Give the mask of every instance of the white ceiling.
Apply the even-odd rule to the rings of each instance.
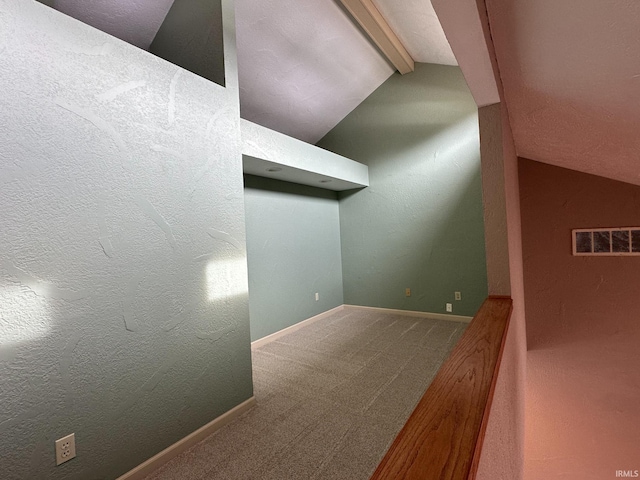
[[[499,0],[487,0],[490,24],[518,155],[531,159],[640,185],[640,2],[635,0]]]
[[[486,0],[492,35],[518,155],[537,160],[640,185],[640,56],[640,0]],[[242,115],[246,119],[314,144],[392,74],[392,68],[338,4],[338,0],[236,0],[237,36]],[[147,49],[174,0],[40,0],[74,17],[143,48]],[[456,62],[429,0],[373,0],[416,61],[451,64]],[[470,37],[468,30],[458,29],[453,40]],[[455,7],[451,6],[452,15],[457,19]]]
[[[392,74],[393,69],[335,1],[322,0],[236,0],[236,22],[241,113],[242,117],[253,122],[310,143],[315,143],[320,139]]]
[[[390,76],[395,71],[339,4],[338,0],[265,0],[258,2],[251,0],[236,0],[236,17],[241,111],[243,118],[310,143],[316,143]],[[415,60],[421,62],[457,64],[429,0],[414,0],[399,2],[392,0],[375,0],[376,4]]]
[[[243,118],[309,143],[317,142],[389,77],[395,70],[340,5],[339,0],[235,0],[241,114]],[[148,49],[174,0],[40,0],[73,17],[144,49]],[[456,61],[429,0],[373,0],[416,61],[454,65]]]

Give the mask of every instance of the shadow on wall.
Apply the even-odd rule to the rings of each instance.
[[[225,74],[221,0],[150,0],[98,2],[89,2],[82,0],[36,0],[84,23],[144,50],[220,85],[225,87]]]
[[[640,307],[640,256],[572,256],[571,228],[635,226],[640,224],[640,186],[629,184],[524,159],[519,160],[528,347],[527,362],[526,435],[525,479],[558,478],[570,470],[572,478],[615,478],[617,471],[638,469],[640,409],[638,401],[640,397],[640,323],[637,318]]]
[[[625,343],[631,336],[640,336],[637,319],[640,303],[637,291],[640,284],[640,256],[605,257],[573,256],[571,230],[575,228],[634,226],[640,223],[640,186],[634,185],[529,160],[521,159],[520,163],[523,245],[527,314],[527,337],[530,350],[581,342],[605,341]]]
[[[12,54],[5,57],[0,98],[7,116],[0,133],[3,159],[0,163],[0,337],[4,359],[0,363],[0,443],[3,479],[115,478],[252,396],[247,288],[234,285],[234,278],[247,274],[239,259],[245,256],[242,186],[236,94],[108,36],[36,2],[0,2],[0,43]],[[62,467],[54,467],[53,440],[75,431],[79,456]],[[216,297],[232,288],[239,294],[210,301],[206,275],[208,263],[229,261],[224,284],[213,286]],[[6,331],[11,333],[11,346],[5,349]]]
[[[487,294],[487,289],[477,116],[467,110],[457,118],[423,127],[418,123],[407,129],[401,125],[385,133],[384,142],[376,142],[366,154],[370,171],[370,187],[359,192],[345,192],[340,195],[343,236],[343,257],[345,269],[355,276],[345,282],[346,303],[445,313],[445,303],[453,303],[453,314],[473,316]],[[462,301],[454,301],[454,291],[462,291]],[[365,282],[373,295],[369,295],[359,288]],[[406,287],[412,288],[412,297],[403,296]],[[372,138],[379,134],[369,133]]]
[[[434,308],[444,313],[447,303],[453,304],[453,314],[473,316],[488,294],[486,268],[485,242],[482,218],[483,211],[481,197],[481,170],[479,159],[475,167],[471,164],[467,172],[459,171],[459,181],[448,189],[446,203],[441,212],[442,221],[434,226],[430,232],[425,232],[425,238],[432,238],[428,257],[413,274],[417,278],[422,278],[422,282],[418,284],[425,297],[436,303]],[[455,300],[455,291],[461,292],[462,296],[461,300]],[[440,273],[447,272],[446,276]]]
[[[407,76],[394,75],[352,112],[319,142],[320,146],[366,164],[369,168],[370,186],[359,192],[348,192],[340,195],[340,214],[345,303],[351,304],[444,313],[446,303],[454,303],[454,314],[473,316],[486,296],[487,288],[480,166],[479,131],[476,106],[459,68],[439,65],[417,64],[415,72]],[[453,301],[454,291],[462,291],[462,301]],[[412,288],[411,297],[405,297],[405,288]]]
[[[216,392],[227,391],[227,404],[219,403],[217,410],[222,413],[247,398],[252,393],[232,379],[237,375],[250,373],[250,362],[234,345],[248,344],[248,325],[238,323],[238,311],[243,321],[247,304],[246,265],[244,259],[206,263],[160,246],[165,239],[159,238],[158,243],[150,242],[147,258],[137,258],[141,273],[125,279],[103,277],[89,289],[80,288],[89,279],[50,273],[64,289],[5,262],[0,265],[4,280],[0,286],[0,384],[3,400],[0,412],[0,429],[5,437],[20,445],[19,449],[2,448],[4,472],[10,478],[52,478],[53,441],[71,432],[76,434],[80,455],[55,473],[90,477],[94,471],[116,476],[173,443],[175,433],[168,437],[163,431],[178,432],[180,438],[210,421],[211,400]],[[90,262],[101,271],[125,259],[127,246],[115,244],[111,258],[96,256]],[[129,435],[132,428],[148,439],[136,445],[124,444],[118,439]],[[210,276],[212,266],[225,264],[223,275],[214,280]],[[31,461],[23,462],[25,454]]]
[[[443,77],[456,77],[460,68],[437,65],[416,64],[416,72],[403,76],[396,73],[353,111],[326,136],[318,142],[318,146],[371,166],[393,158],[397,161],[402,161],[411,152],[419,153],[438,135],[449,130],[452,126],[467,119],[472,115],[477,115],[475,105],[461,75],[450,82],[442,81]],[[375,148],[363,148],[363,139],[371,139]],[[428,77],[433,70],[433,78]],[[395,168],[395,164],[388,167]]]
[[[340,305],[344,303],[341,263],[339,209],[336,192],[292,183],[245,175],[245,206],[252,340],[258,339]]]

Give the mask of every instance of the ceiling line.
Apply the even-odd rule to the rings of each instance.
[[[372,41],[379,47],[382,52],[393,65],[402,75],[414,71],[414,61],[401,42],[380,12],[372,2],[372,0],[339,0],[353,17],[367,33]]]

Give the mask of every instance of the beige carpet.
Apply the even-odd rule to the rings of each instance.
[[[428,386],[439,367],[466,327],[464,323],[411,317],[374,311],[345,309],[253,351],[253,378],[257,406],[149,476],[147,480],[253,479],[266,480],[349,479],[368,479]]]

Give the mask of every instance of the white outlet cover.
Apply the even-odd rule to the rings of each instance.
[[[446,311],[448,312],[452,312],[452,305],[451,303],[447,303],[446,306]]]
[[[55,441],[56,465],[59,465],[72,459],[76,457],[75,438],[75,434],[73,433]]]

